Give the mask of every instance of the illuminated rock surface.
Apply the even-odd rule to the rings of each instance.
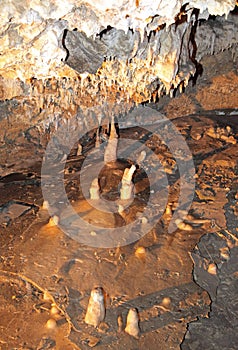
[[[145,1],[120,1],[107,4],[102,1],[95,3],[91,0],[86,4],[82,1],[71,1],[66,4],[62,1],[38,1],[24,2],[20,4],[16,1],[3,5],[1,13],[0,40],[1,49],[0,64],[0,70],[2,90],[2,99],[26,95],[30,97],[36,79],[41,95],[46,88],[48,78],[56,78],[58,84],[53,95],[55,99],[65,84],[64,77],[73,79],[66,83],[68,89],[80,90],[80,86],[86,90],[88,84],[84,80],[85,74],[90,73],[90,80],[92,88],[92,94],[96,94],[107,86],[113,87],[118,90],[127,90],[134,101],[142,102],[156,95],[160,96],[164,89],[167,93],[179,85],[186,86],[189,79],[196,71],[196,61],[205,55],[220,51],[237,44],[237,16],[227,16],[235,8],[235,1],[192,1],[188,4],[184,1],[156,1],[152,3]],[[197,29],[197,20],[208,18],[209,14],[223,16],[215,22],[203,23]],[[39,97],[38,104],[43,105]],[[78,73],[84,74],[80,79]],[[196,42],[197,52],[194,51]]]

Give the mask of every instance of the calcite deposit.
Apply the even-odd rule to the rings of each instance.
[[[1,100],[22,96],[34,97],[40,108],[49,106],[49,100],[60,99],[60,106],[66,102],[71,104],[70,90],[77,91],[90,88],[91,95],[101,95],[109,87],[123,97],[125,90],[133,101],[138,102],[155,99],[165,93],[173,93],[174,88],[186,86],[190,77],[196,73],[196,63],[202,56],[222,50],[237,44],[238,35],[236,16],[227,16],[235,7],[237,1],[231,0],[221,1],[215,0],[211,1],[197,0],[188,2],[184,0],[163,1],[124,1],[94,1],[70,0],[66,2],[59,0],[40,1],[36,0],[19,2],[15,0],[2,5],[0,17],[0,52]],[[47,96],[48,80],[57,79],[52,97]],[[199,20],[208,19],[209,15],[224,16],[209,24],[203,23],[198,27]],[[85,96],[80,95],[78,100],[84,100]],[[66,97],[62,98],[62,88]]]

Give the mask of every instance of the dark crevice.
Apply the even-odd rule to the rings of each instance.
[[[191,53],[189,48],[188,52],[189,50],[189,57],[195,66],[196,70],[194,75],[191,79],[193,83],[193,87],[195,85],[197,80],[199,76],[202,76],[203,72],[203,68],[201,64],[196,60],[197,48],[196,39],[195,41],[197,27],[198,23],[198,18],[199,10],[195,9],[193,12],[196,18],[196,20],[193,26],[192,25],[190,36],[189,38],[189,42],[188,46],[191,42],[192,46],[192,48]]]
[[[238,15],[238,4],[237,4],[234,9],[235,10],[231,11],[231,14],[236,15]]]
[[[175,18],[175,26],[176,30],[178,26],[179,25],[185,22],[186,21],[187,21],[186,7],[188,4],[189,3],[185,3],[181,8],[179,13]]]
[[[147,37],[148,42],[149,44],[153,36],[155,36],[156,32],[157,32],[164,29],[166,27],[166,23],[164,23],[162,24],[155,29],[150,31],[148,35],[147,36]]]
[[[112,28],[109,24],[107,27],[108,28],[103,29],[100,33],[95,36],[100,38],[100,40],[101,40],[103,36],[104,35],[111,31],[113,28],[113,26]]]
[[[68,29],[64,29],[62,39],[62,45],[65,50],[66,50],[66,55],[65,60],[66,62],[69,57],[69,51],[66,46],[65,42],[68,31]]]

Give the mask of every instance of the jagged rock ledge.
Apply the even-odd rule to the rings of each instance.
[[[228,48],[233,50],[235,59],[237,53],[236,48],[238,39],[237,18],[227,14],[234,9],[236,2],[231,0],[207,2],[196,0],[188,2],[175,0],[169,3],[165,1],[156,1],[149,5],[144,1],[126,2],[122,0],[107,6],[99,2],[68,1],[67,5],[60,0],[44,2],[36,0],[20,5],[18,1],[12,1],[10,5],[4,4],[1,12],[0,39],[1,48],[0,65],[0,96],[2,100],[22,96],[30,96],[36,84],[40,85],[38,104],[42,106],[43,96],[47,90],[48,80],[56,80],[53,99],[57,99],[60,106],[66,102],[67,97],[63,98],[61,88],[66,89],[65,96],[69,95],[69,89],[74,94],[81,94],[81,102],[85,99],[80,90],[87,91],[99,105],[109,88],[117,91],[117,95],[125,96],[137,103],[157,98],[166,93],[172,94],[177,87],[184,88],[197,69],[200,60],[204,55],[212,54]],[[226,16],[207,21],[209,14]]]

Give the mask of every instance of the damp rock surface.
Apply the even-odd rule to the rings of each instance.
[[[62,84],[62,78],[70,78],[76,81],[74,88],[80,89],[86,74],[96,87],[95,96],[100,103],[99,93],[107,86],[117,89],[122,99],[124,94],[122,90],[127,87],[134,102],[140,103],[170,93],[172,96],[177,86],[181,89],[186,87],[190,78],[198,73],[202,57],[215,54],[228,49],[232,51],[234,62],[237,57],[237,17],[233,12],[237,1],[215,1],[207,3],[201,0],[186,2],[175,0],[169,3],[164,0],[149,5],[147,1],[123,2],[107,4],[71,0],[64,4],[62,0],[44,2],[36,0],[30,3],[25,2],[19,6],[18,1],[11,1],[11,5],[6,4],[2,6],[0,30],[1,57],[0,64],[0,100],[9,99],[15,97],[29,95],[34,85],[32,80],[36,79],[43,91],[47,80],[55,78]],[[40,104],[44,104],[43,98],[41,90]],[[212,20],[209,15],[218,16]],[[53,99],[57,100],[57,92]],[[85,100],[82,96],[81,103]]]

